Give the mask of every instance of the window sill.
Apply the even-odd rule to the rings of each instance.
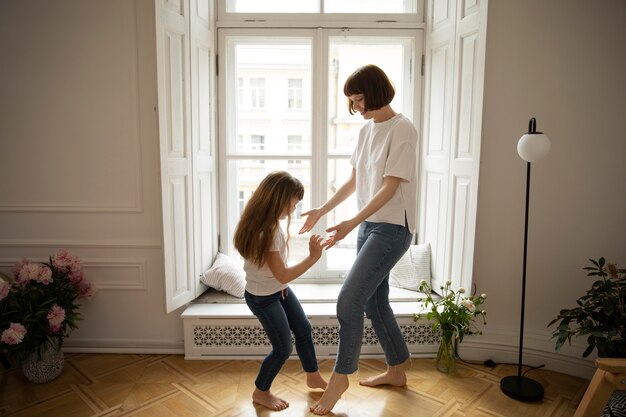
[[[183,318],[201,317],[206,318],[238,318],[252,316],[244,300],[210,288],[188,306],[183,314]],[[336,317],[336,299],[342,284],[291,284],[290,287],[298,297],[306,314],[311,317],[315,316]],[[423,303],[417,300],[425,295],[419,292],[394,287],[390,287],[390,304],[395,314],[399,317],[412,317],[416,313],[423,310]]]

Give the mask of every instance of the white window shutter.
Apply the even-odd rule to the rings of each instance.
[[[217,252],[218,225],[217,220],[217,193],[216,114],[216,70],[214,0],[190,0],[191,58],[191,120],[193,172],[194,242],[195,275],[196,278],[210,266]],[[207,288],[196,279],[196,297]]]
[[[484,61],[487,1],[469,3],[458,0],[429,0],[427,10],[427,30],[425,50],[425,96],[423,132],[421,145],[422,161],[420,176],[419,243],[431,243],[432,257],[432,287],[436,292],[449,279],[454,287],[471,287],[473,262],[482,116],[482,89],[484,78]]]
[[[202,267],[209,265],[215,247],[204,243],[214,241],[209,230],[205,238],[203,231],[214,222],[214,211],[206,208],[212,204],[210,196],[215,187],[207,185],[214,180],[214,164],[212,160],[214,141],[211,98],[214,66],[212,34],[212,2],[208,0],[155,0],[157,50],[157,69],[163,224],[166,309],[168,313],[193,300],[202,289],[198,280]],[[202,18],[208,23],[202,25]]]

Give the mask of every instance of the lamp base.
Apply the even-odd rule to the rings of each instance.
[[[543,399],[544,393],[544,387],[538,382],[529,378],[521,376],[508,376],[503,378],[502,378],[500,383],[501,391],[511,398],[522,401],[531,402]]]

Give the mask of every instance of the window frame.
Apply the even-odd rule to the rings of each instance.
[[[218,29],[222,27],[247,25],[246,27],[272,25],[278,23],[283,27],[318,27],[322,21],[324,27],[354,27],[354,23],[361,25],[373,25],[378,27],[382,24],[387,26],[396,25],[406,27],[406,25],[419,24],[424,21],[424,0],[415,0],[415,12],[399,13],[241,13],[227,12],[227,0],[218,0],[217,7]]]
[[[431,242],[433,289],[445,279],[469,289],[472,279],[480,157],[488,2],[459,3],[455,0],[427,0],[418,0],[417,19],[347,23],[331,19],[281,21],[280,27],[339,28],[353,25],[362,29],[384,27],[423,28],[425,34],[421,67],[423,96],[420,132],[418,243]],[[157,81],[165,288],[165,310],[169,313],[191,301],[207,288],[196,278],[209,267],[219,250],[217,167],[217,79],[216,27],[241,27],[241,21],[220,21],[216,16],[219,0],[181,0],[177,2],[155,0]],[[245,24],[250,28],[274,27],[276,22],[254,20]]]
[[[235,225],[227,219],[225,213],[231,213],[233,208],[227,193],[229,189],[229,160],[246,160],[256,155],[250,153],[233,152],[227,149],[228,136],[235,128],[231,109],[227,103],[227,88],[238,85],[233,83],[237,76],[231,69],[228,54],[224,49],[232,46],[227,46],[229,37],[242,37],[257,36],[261,38],[311,38],[311,65],[312,79],[310,104],[311,108],[311,154],[291,152],[284,155],[277,155],[262,156],[266,159],[281,158],[292,160],[298,159],[310,161],[311,184],[324,184],[328,174],[327,158],[333,158],[349,160],[351,153],[338,152],[328,149],[325,139],[327,136],[328,94],[315,94],[316,91],[328,92],[327,76],[328,72],[328,59],[330,40],[345,35],[356,38],[383,39],[388,36],[390,39],[407,38],[409,57],[404,57],[406,72],[402,85],[411,87],[404,95],[403,112],[411,119],[419,130],[421,110],[423,99],[421,95],[423,79],[419,67],[422,57],[424,31],[414,28],[381,27],[364,29],[355,24],[353,28],[276,28],[248,28],[218,27],[217,33],[218,67],[222,70],[222,74],[218,74],[218,150],[218,179],[221,198],[219,199],[220,251],[232,255],[236,253],[232,244],[232,237]],[[341,282],[348,270],[330,269],[323,253],[323,259],[302,276],[301,280],[314,279],[318,282],[336,283]],[[331,195],[326,195],[326,186],[311,190],[310,196],[311,206],[316,207],[324,203]],[[322,233],[326,226],[326,215],[316,226],[315,233]],[[415,213],[416,225],[419,213]],[[305,109],[310,105],[304,104]]]

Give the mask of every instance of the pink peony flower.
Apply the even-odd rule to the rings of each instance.
[[[60,249],[55,256],[52,257],[52,265],[58,269],[62,272],[66,272],[70,273],[74,271],[79,272],[83,269],[79,258],[75,256],[70,255],[68,251],[64,249]]]
[[[18,261],[15,265],[13,270],[17,270],[16,275],[16,280],[20,285],[24,286],[31,280],[47,285],[52,282],[52,271],[46,266],[38,263],[34,263],[25,259],[24,261]]]
[[[17,277],[22,269],[24,265],[30,263],[30,260],[23,258],[22,260],[18,261],[16,261],[12,268],[12,271],[13,275]]]
[[[42,265],[40,268],[38,277],[36,278],[36,282],[37,281],[45,285],[46,285],[50,284],[53,280],[52,279],[52,272],[50,268],[46,266]]]
[[[0,338],[0,342],[12,345],[16,345],[22,342],[23,339],[27,332],[25,327],[18,323],[10,323],[10,327],[3,332]]]
[[[65,310],[61,307],[56,304],[54,304],[49,311],[46,317],[49,323],[50,328],[59,327],[65,319]]]
[[[0,300],[6,298],[9,293],[10,285],[9,283],[5,281],[0,279]]]
[[[95,288],[92,283],[85,281],[83,281],[79,284],[78,289],[78,298],[81,299],[91,299],[95,293],[96,292]]]

